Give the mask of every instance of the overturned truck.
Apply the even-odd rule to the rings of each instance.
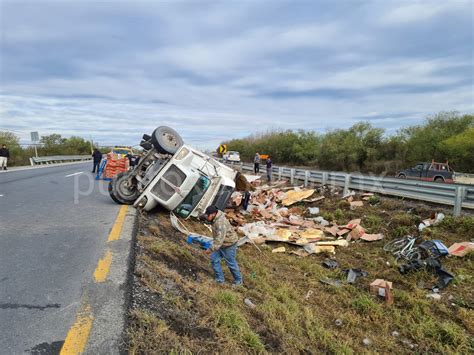
[[[119,204],[130,204],[148,211],[159,205],[183,218],[191,216],[196,217],[203,213],[207,206],[214,205],[221,210],[225,209],[229,199],[235,188],[235,181],[237,172],[207,155],[185,144],[180,136],[174,129],[165,126],[161,126],[155,129],[151,136],[145,134],[140,144],[145,154],[133,170],[116,175],[109,184],[109,192],[112,199]]]

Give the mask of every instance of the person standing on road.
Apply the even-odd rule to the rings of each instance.
[[[261,160],[259,153],[257,152],[254,157],[254,172],[255,174],[259,173],[259,169]]]
[[[8,170],[7,167],[8,160],[10,156],[9,150],[8,150],[6,145],[4,144],[3,144],[1,149],[0,147],[0,169],[7,170]]]
[[[215,274],[215,279],[217,283],[222,284],[225,282],[224,275],[221,265],[221,259],[225,259],[224,260],[233,276],[234,280],[234,285],[238,286],[242,285],[242,276],[236,259],[238,235],[237,234],[223,212],[218,210],[216,206],[209,206],[202,217],[212,224],[213,244],[211,248],[205,251],[210,255],[211,264]]]
[[[102,158],[102,154],[96,147],[92,155],[93,159],[93,168],[92,173],[98,173],[99,171],[100,165]]]
[[[270,157],[269,156],[266,160],[266,167],[268,183],[272,181],[272,161]]]

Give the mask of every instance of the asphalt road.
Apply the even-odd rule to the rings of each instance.
[[[94,180],[90,172],[92,162],[8,172],[0,172],[0,354],[35,353],[51,353],[59,349],[75,319],[84,288],[90,282],[97,263],[104,251],[109,233],[120,207],[112,201],[107,192],[107,182]]]

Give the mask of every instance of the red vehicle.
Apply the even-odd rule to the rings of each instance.
[[[435,182],[446,183],[454,183],[454,172],[449,166],[448,162],[444,163],[440,163],[433,160],[431,163],[419,163],[415,166],[411,168],[400,171],[396,175],[397,178],[410,179]]]

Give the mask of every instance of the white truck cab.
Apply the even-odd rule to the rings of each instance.
[[[159,205],[171,211],[175,211],[179,216],[185,218],[189,216],[196,217],[203,213],[206,207],[212,204],[223,210],[230,196],[235,188],[235,181],[236,171],[187,145],[183,145],[179,150],[161,169],[137,199],[134,205],[143,208],[148,211]]]
[[[144,139],[141,144],[147,152],[134,169],[129,172],[118,174],[109,185],[109,193],[115,202],[125,204],[130,204],[148,211],[159,205],[171,211],[184,218],[192,216],[197,217],[203,213],[208,206],[215,205],[219,210],[224,210],[231,195],[235,188],[236,171],[211,157],[183,143],[177,132],[167,127],[158,127],[151,137],[144,134]]]

